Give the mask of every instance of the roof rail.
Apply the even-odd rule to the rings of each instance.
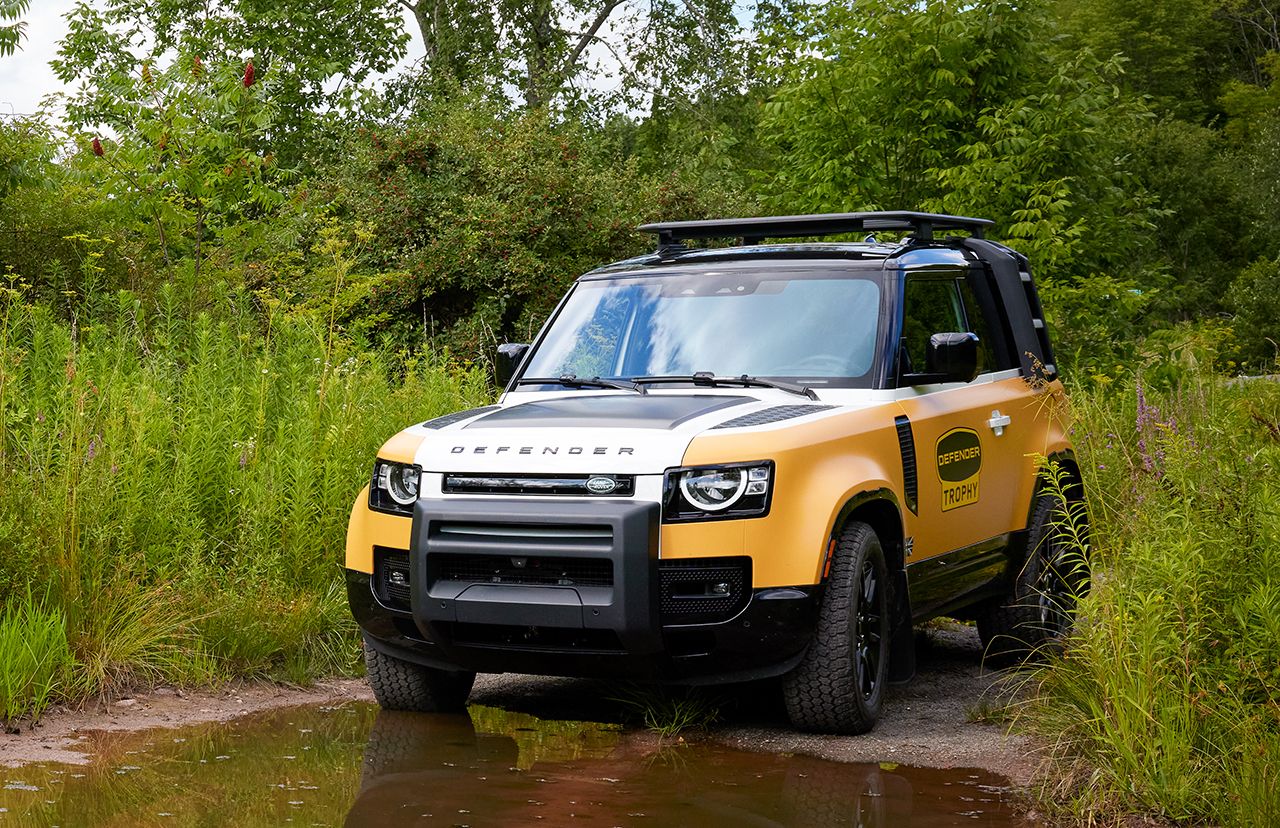
[[[741,237],[745,244],[755,244],[769,238],[790,238],[885,230],[909,230],[921,241],[931,241],[935,230],[966,230],[975,238],[983,238],[985,229],[995,224],[992,220],[910,211],[881,211],[873,212],[839,213],[650,223],[638,227],[638,231],[658,234],[659,252],[678,245],[685,240]]]

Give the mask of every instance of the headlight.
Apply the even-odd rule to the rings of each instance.
[[[415,465],[396,463],[378,459],[375,464],[370,490],[370,507],[375,510],[400,514],[411,515],[419,494],[419,484],[421,476],[421,468]]]
[[[756,517],[767,514],[772,486],[773,463],[768,460],[749,463],[728,464],[712,467],[685,468],[669,470],[665,476],[664,520],[668,522],[680,521]]]

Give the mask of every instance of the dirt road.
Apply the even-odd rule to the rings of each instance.
[[[995,698],[998,675],[982,670],[978,638],[973,628],[945,623],[918,633],[918,674],[912,682],[890,690],[881,721],[873,733],[856,738],[797,734],[787,727],[776,682],[744,685],[713,691],[724,717],[709,737],[739,748],[768,752],[805,754],[847,762],[890,762],[931,767],[979,767],[1003,774],[1019,785],[1029,780],[1035,769],[1034,751],[1026,738],[1006,736],[1001,726],[969,720],[974,712]],[[325,681],[308,690],[270,685],[244,685],[217,692],[184,693],[168,688],[109,702],[100,701],[83,710],[53,710],[34,728],[24,727],[19,734],[0,734],[0,766],[15,766],[34,761],[86,762],[89,758],[77,748],[80,732],[92,730],[137,730],[225,720],[256,711],[287,706],[373,700],[364,680]],[[627,706],[611,700],[620,688],[600,682],[506,674],[479,677],[471,698],[472,703],[518,710],[545,718],[620,721],[629,717]]]

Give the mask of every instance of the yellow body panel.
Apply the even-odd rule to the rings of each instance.
[[[663,525],[661,551],[663,558],[726,554],[751,555],[755,588],[818,583],[835,520],[845,503],[860,492],[888,489],[899,495],[902,488],[902,467],[892,412],[880,406],[807,422],[740,432],[709,432],[694,438],[683,461],[690,466],[772,459],[776,464],[770,513],[762,519],[720,521],[701,525]],[[724,552],[733,524],[741,524],[741,551]],[[721,546],[706,544],[709,534],[727,541]],[[715,527],[725,527],[721,536],[714,535]]]
[[[369,508],[369,486],[365,485],[354,502],[348,527],[345,551],[345,567],[352,570],[372,574],[373,568],[373,549],[374,545],[408,550],[410,544],[411,518],[377,512]],[[388,439],[376,456],[386,460],[405,463],[413,463],[417,452],[425,437],[420,434],[403,431]]]
[[[918,515],[906,514],[906,534],[915,540],[910,563],[1025,528],[1036,478],[1036,457],[1050,455],[1067,447],[1062,425],[1048,408],[1054,395],[1033,389],[1019,377],[988,383],[979,383],[902,400],[900,406],[912,424],[917,456],[919,488]],[[956,486],[940,477],[939,460],[953,459],[951,450],[938,450],[946,435],[961,429],[974,431],[981,446],[980,473],[972,480],[977,496],[973,500],[944,498],[945,491]],[[1000,436],[987,422],[998,412],[1011,420]]]
[[[373,549],[374,545],[409,550],[412,518],[372,511],[368,506],[369,488],[366,484],[353,505],[346,541],[345,564],[347,569],[372,574],[373,568]]]

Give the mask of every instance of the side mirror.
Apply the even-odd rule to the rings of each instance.
[[[978,336],[971,332],[934,333],[930,338],[926,357],[928,373],[938,375],[943,382],[971,382],[977,374]]]
[[[498,346],[495,364],[495,378],[498,388],[505,388],[515,374],[529,349],[530,344],[505,343]]]

